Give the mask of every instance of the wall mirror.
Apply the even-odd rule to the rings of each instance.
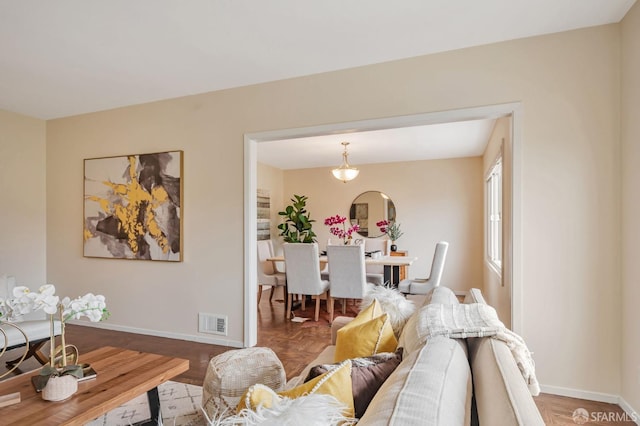
[[[376,223],[382,220],[396,221],[396,209],[394,204],[387,194],[377,191],[366,191],[355,198],[352,203],[350,209],[350,221],[351,225],[359,224],[360,228],[358,232],[361,236],[371,238],[380,237],[383,235]]]

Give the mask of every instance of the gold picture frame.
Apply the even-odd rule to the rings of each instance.
[[[183,261],[183,150],[164,152],[84,159],[84,198],[83,255],[87,257],[178,262]]]

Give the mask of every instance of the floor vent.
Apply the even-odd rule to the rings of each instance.
[[[227,326],[228,320],[227,316],[215,315],[211,314],[199,313],[199,332],[206,333],[222,335],[227,335]]]

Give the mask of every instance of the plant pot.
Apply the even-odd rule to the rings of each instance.
[[[52,401],[62,401],[67,399],[77,392],[78,386],[76,377],[69,375],[65,375],[63,376],[56,376],[50,377],[46,385],[41,392],[43,400]]]
[[[397,250],[397,245],[393,244],[390,246],[390,250],[393,252],[396,252]]]

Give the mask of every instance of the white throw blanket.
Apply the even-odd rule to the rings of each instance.
[[[440,304],[430,304],[426,306],[425,316],[423,324],[426,328],[425,333],[426,337],[443,336],[454,338],[481,337],[491,337],[505,342],[510,350],[528,386],[530,393],[536,397],[540,392],[539,384],[535,375],[535,365],[531,354],[522,338],[518,335],[505,327],[498,317],[494,308],[488,305],[479,303],[472,304],[454,304],[450,305]]]

